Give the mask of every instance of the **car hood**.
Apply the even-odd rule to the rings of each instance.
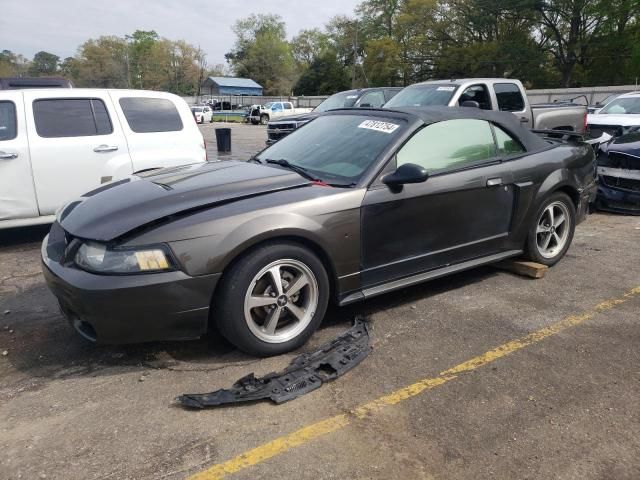
[[[159,170],[149,174],[109,184],[86,194],[79,200],[63,208],[59,216],[62,227],[74,237],[108,242],[140,228],[216,205],[255,196],[310,185],[309,181],[295,173],[274,167],[238,161],[219,162],[190,165]]]
[[[269,123],[275,123],[296,122],[309,121],[316,118],[321,115],[321,112],[316,112],[312,111],[310,112],[298,115],[292,115],[284,117],[279,118]]]
[[[600,146],[601,150],[607,153],[619,153],[636,157],[640,162],[640,132],[619,136]]]
[[[589,114],[586,122],[590,125],[605,125],[628,126],[633,126],[640,125],[640,114]]]

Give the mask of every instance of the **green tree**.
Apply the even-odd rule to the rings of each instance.
[[[295,95],[329,95],[350,88],[351,80],[344,65],[339,61],[337,56],[334,51],[328,50],[316,58],[311,63],[298,80],[294,88]]]
[[[153,70],[157,67],[151,59],[153,50],[157,47],[159,36],[154,30],[149,31],[137,30],[132,35],[125,35],[125,39],[128,43],[128,57],[129,81],[130,85],[140,89],[145,88],[145,82],[148,76],[153,76]]]
[[[289,94],[295,79],[294,61],[290,45],[286,39],[285,25],[280,16],[259,14],[237,21],[233,28],[236,37],[236,41],[233,49],[225,55],[235,75],[247,78],[251,78],[263,86],[265,95]]]
[[[299,68],[304,69],[308,68],[312,62],[326,52],[330,48],[328,35],[317,28],[316,29],[302,30],[292,39],[291,44],[292,54]]]
[[[80,46],[77,54],[73,61],[64,61],[63,68],[75,75],[71,78],[78,87],[125,88],[129,87],[128,72],[128,45],[125,39],[114,36],[103,36],[96,39],[90,39]]]
[[[28,73],[32,76],[44,76],[57,74],[58,68],[58,64],[60,59],[57,55],[44,51],[40,51],[34,55],[33,59],[29,67]]]

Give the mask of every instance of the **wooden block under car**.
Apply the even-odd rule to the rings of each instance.
[[[507,259],[491,265],[498,269],[503,270],[520,275],[535,279],[543,278],[549,267],[545,265],[534,262],[519,260],[515,260]]]

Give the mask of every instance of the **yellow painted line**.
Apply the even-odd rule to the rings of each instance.
[[[424,379],[357,407],[347,413],[337,415],[310,425],[271,441],[191,476],[188,480],[218,480],[228,475],[245,469],[320,437],[345,427],[354,419],[365,418],[385,407],[397,404],[402,401],[439,386],[456,378],[460,374],[472,371],[532,344],[536,343],[593,318],[596,314],[606,311],[626,302],[632,298],[640,295],[640,285],[626,292],[620,297],[604,301],[582,314],[570,316],[556,323],[538,330],[518,339],[508,342],[445,371],[436,377]]]

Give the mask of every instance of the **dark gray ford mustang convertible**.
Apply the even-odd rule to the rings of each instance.
[[[320,324],[330,300],[342,305],[518,254],[550,266],[559,261],[570,246],[576,224],[585,217],[589,200],[596,194],[594,151],[586,143],[544,139],[522,128],[512,114],[465,108],[408,108],[399,110],[349,109],[328,112],[246,162],[228,161],[167,169],[106,185],[63,207],[42,248],[45,278],[67,317],[81,335],[96,342],[115,343],[198,338],[214,324],[227,339],[250,354],[267,355],[282,353],[302,345]]]

